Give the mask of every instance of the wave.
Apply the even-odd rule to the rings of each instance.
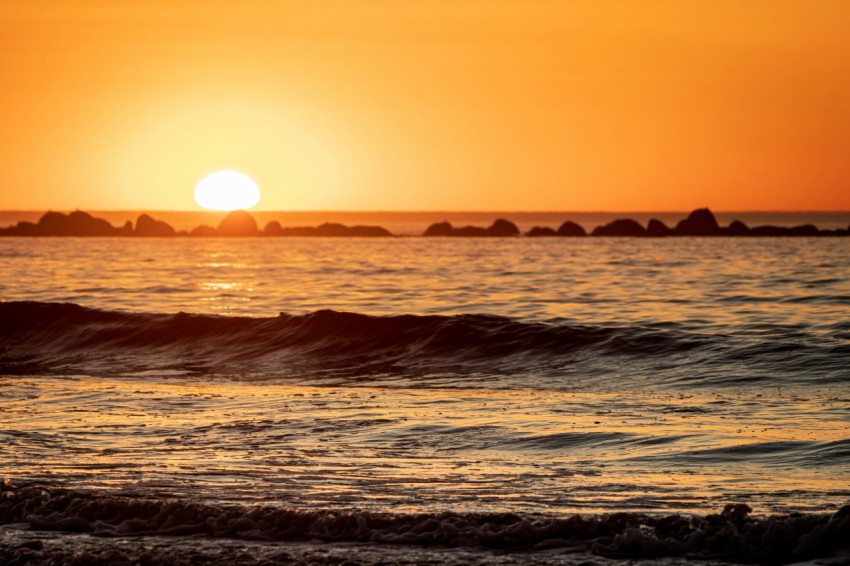
[[[257,318],[178,313],[174,314],[131,313],[93,309],[69,303],[26,302],[0,302],[0,373],[19,375],[54,374],[128,375],[132,373],[153,372],[239,376],[250,378],[325,377],[355,379],[379,374],[407,376],[438,375],[462,376],[535,375],[539,377],[640,378],[690,385],[701,383],[734,385],[764,381],[816,380],[820,383],[850,380],[850,345],[844,340],[813,340],[797,327],[745,338],[688,331],[675,324],[628,326],[532,322],[485,314],[447,316],[433,315],[368,316],[363,314],[322,310],[302,315],[281,314],[277,317]]]
[[[743,562],[780,563],[825,557],[850,548],[850,505],[832,514],[795,514],[765,517],[750,517],[751,508],[744,504],[728,504],[720,514],[701,516],[658,516],[634,513],[561,517],[504,513],[457,513],[419,514],[378,513],[353,510],[302,510],[289,508],[207,504],[180,500],[84,492],[37,485],[15,486],[6,481],[0,487],[0,524],[25,524],[33,530],[86,533],[101,537],[185,536],[263,541],[288,541],[359,542],[374,545],[413,545],[526,551],[564,549],[570,552],[587,552],[613,558],[647,558],[675,556]]]

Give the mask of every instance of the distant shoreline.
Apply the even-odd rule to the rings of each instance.
[[[497,218],[488,226],[465,224],[455,225],[446,218],[429,224],[420,235],[426,237],[646,237],[654,238],[673,237],[842,237],[850,235],[850,225],[826,228],[809,222],[791,225],[763,224],[752,226],[737,217],[726,225],[707,207],[691,211],[685,218],[671,219],[665,214],[661,218],[637,219],[624,215],[590,229],[577,222],[578,214],[559,222],[557,228],[551,225],[535,225],[529,229],[522,229],[509,218]],[[199,224],[189,230],[176,228],[169,223],[146,213],[139,215],[135,222],[126,219],[120,226],[112,224],[109,220],[84,211],[77,210],[67,214],[54,211],[43,212],[37,221],[20,220],[15,225],[0,229],[0,236],[11,237],[250,237],[396,237],[414,234],[395,233],[380,225],[355,224],[351,226],[338,222],[323,221],[320,225],[288,226],[275,219],[259,223],[253,214],[242,210],[229,212],[214,226],[214,222]]]
[[[632,218],[646,225],[651,218],[656,218],[670,225],[687,216],[688,211],[644,212],[616,211],[578,212],[570,211],[305,211],[250,211],[261,226],[275,219],[285,228],[326,223],[381,225],[395,235],[406,236],[419,236],[428,225],[445,220],[455,225],[488,225],[498,218],[507,218],[516,224],[523,233],[536,226],[556,226],[570,218],[589,231],[619,218]],[[727,225],[737,218],[750,225],[772,225],[788,227],[810,223],[822,229],[846,229],[850,221],[850,211],[722,211],[714,213],[720,224]],[[103,218],[114,225],[120,225],[145,213],[170,224],[177,230],[189,230],[200,224],[217,225],[228,213],[202,210],[189,211],[113,210],[109,211],[89,211],[95,216]],[[44,214],[43,210],[18,211],[0,211],[0,228],[9,227],[21,221],[36,222]]]

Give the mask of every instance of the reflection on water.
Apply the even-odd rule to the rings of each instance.
[[[713,331],[749,331],[748,325],[804,325],[829,331],[828,325],[845,318],[850,299],[850,242],[846,239],[737,239],[733,238],[621,239],[430,239],[406,238],[383,240],[300,238],[260,239],[47,239],[0,238],[0,299],[12,300],[69,301],[95,307],[150,312],[194,312],[273,316],[282,311],[297,314],[326,308],[370,314],[428,314],[487,313],[535,320],[561,318],[592,323],[678,322]]]
[[[769,396],[758,390],[716,393],[500,391],[478,388],[453,393],[438,389],[327,388],[176,380],[148,377],[132,379],[48,378],[5,378],[0,389],[0,438],[6,448],[0,455],[0,471],[11,477],[41,480],[85,489],[220,501],[282,504],[303,509],[356,507],[397,512],[448,511],[550,512],[616,510],[716,510],[729,501],[745,501],[760,511],[831,510],[848,499],[846,458],[850,399],[835,390],[785,390]]]

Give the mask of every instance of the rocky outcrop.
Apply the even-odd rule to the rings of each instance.
[[[216,231],[218,236],[239,237],[247,237],[259,235],[258,225],[255,219],[247,212],[243,210],[236,210],[228,213],[220,223]]]
[[[176,231],[170,225],[163,221],[156,220],[147,214],[143,214],[138,217],[133,235],[143,237],[171,237],[176,235]]]
[[[553,237],[559,234],[553,229],[549,227],[541,227],[535,226],[528,232],[527,232],[526,236],[531,237]]]
[[[49,211],[42,216],[37,223],[25,222],[20,222],[15,226],[0,230],[0,235],[27,236],[79,236],[83,237],[98,236],[124,236],[129,235],[126,224],[123,228],[116,228],[103,219],[94,217],[88,213],[78,210],[66,215],[62,213]]]
[[[428,227],[423,235],[428,236],[475,237],[512,237],[520,235],[520,231],[514,223],[505,219],[497,219],[490,227],[486,228],[472,226],[468,226],[460,228],[455,228],[447,221],[433,224]]]
[[[280,222],[276,221],[271,221],[264,226],[263,234],[267,236],[277,236],[282,235],[283,230]]]
[[[687,218],[679,222],[675,229],[675,234],[681,236],[711,236],[719,234],[720,228],[712,212],[707,208],[700,208],[691,212]]]
[[[822,233],[814,226],[809,224],[793,227],[783,227],[767,225],[752,228],[749,232],[748,236],[763,237],[794,236],[796,237],[818,236]]]
[[[729,226],[726,230],[726,234],[732,236],[745,236],[749,234],[750,228],[746,224],[739,220],[734,220]]]
[[[437,236],[451,236],[453,231],[452,225],[447,221],[431,224],[426,230],[423,235],[428,237]]]
[[[557,229],[557,235],[564,237],[583,237],[588,235],[584,228],[580,225],[572,221],[566,221]]]
[[[654,237],[663,237],[668,236],[672,234],[672,230],[666,225],[661,221],[657,219],[650,219],[647,228],[647,236]]]
[[[50,211],[46,213],[36,222],[21,221],[14,226],[0,228],[0,236],[113,236],[158,237],[191,236],[196,237],[225,236],[261,236],[388,237],[393,235],[381,226],[348,226],[336,223],[327,223],[314,227],[284,227],[277,221],[270,221],[261,233],[254,218],[247,211],[235,211],[228,213],[216,229],[202,224],[189,232],[183,231],[177,232],[173,227],[146,214],[139,216],[134,226],[129,220],[121,227],[115,227],[105,220],[79,210],[68,214]],[[679,236],[830,237],[850,235],[850,228],[819,230],[816,226],[809,224],[794,227],[768,226],[749,227],[737,219],[727,227],[721,228],[708,207],[693,211],[672,230],[658,219],[651,219],[646,229],[634,219],[619,219],[593,230],[592,236],[651,237]],[[521,234],[515,223],[505,219],[499,219],[487,228],[472,226],[456,228],[446,221],[429,225],[424,236],[475,237],[513,237]],[[529,237],[581,237],[587,235],[583,227],[573,221],[566,221],[557,230],[547,227],[534,227],[525,235]]]
[[[325,223],[316,227],[291,227],[281,228],[280,231],[275,231],[268,235],[295,237],[388,237],[393,235],[384,228],[377,226],[348,226],[337,223]]]
[[[189,234],[190,237],[210,237],[217,236],[218,234],[216,229],[207,225],[199,225],[190,231]]]
[[[636,221],[632,219],[619,219],[605,225],[598,227],[592,231],[592,236],[639,237],[648,235],[646,229]]]
[[[515,223],[505,219],[498,219],[487,229],[488,235],[499,237],[511,237],[520,235],[520,232]]]

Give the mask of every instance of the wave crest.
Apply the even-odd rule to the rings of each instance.
[[[321,540],[327,542],[362,542],[398,545],[438,545],[452,547],[479,547],[509,550],[565,549],[619,558],[647,558],[669,556],[731,560],[741,562],[780,563],[823,557],[850,548],[850,505],[831,515],[792,515],[752,518],[747,504],[728,504],[721,514],[703,516],[655,516],[636,513],[619,513],[602,516],[547,517],[502,513],[395,514],[359,511],[301,510],[276,507],[225,506],[170,499],[151,499],[91,493],[33,485],[13,486],[5,482],[0,488],[0,524],[25,523],[37,530],[90,533],[101,537],[198,536],[263,541]]]
[[[526,321],[487,314],[378,316],[325,310],[299,315],[281,313],[278,317],[257,318],[179,313],[175,314],[131,313],[100,310],[67,303],[0,302],[0,373],[17,375],[62,374],[123,375],[144,372],[220,375],[251,379],[303,378],[353,381],[377,376],[462,376],[466,379],[490,376],[536,376],[541,387],[557,387],[567,375],[572,380],[635,380],[685,387],[850,382],[850,346],[843,337],[810,336],[801,328],[771,328],[771,332],[730,335],[694,332],[676,324],[626,325],[588,325]]]

